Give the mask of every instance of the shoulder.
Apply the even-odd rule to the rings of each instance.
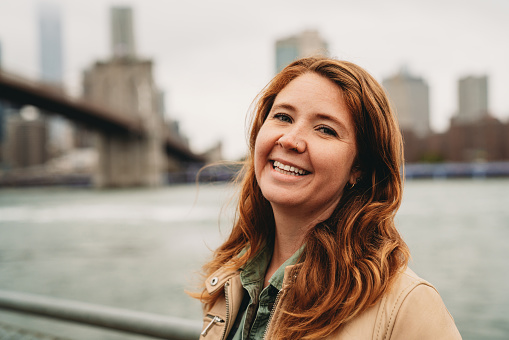
[[[353,339],[401,340],[462,339],[452,317],[447,310],[437,290],[430,283],[416,275],[412,270],[406,268],[399,273],[389,291],[382,297],[380,301],[351,320],[334,335],[329,338],[342,340]]]
[[[388,293],[382,298],[377,315],[377,319],[374,331],[374,338],[379,339],[462,339],[452,317],[445,306],[438,292],[435,287],[425,280],[416,275],[411,269],[407,268],[400,273]]]

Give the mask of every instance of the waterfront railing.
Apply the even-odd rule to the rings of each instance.
[[[86,325],[124,332],[132,334],[148,336],[156,338],[175,340],[194,340],[199,338],[201,329],[201,322],[179,318],[129,310],[61,299],[25,293],[0,290],[0,309],[51,318],[64,321],[69,321]]]

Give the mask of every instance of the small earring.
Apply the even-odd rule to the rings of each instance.
[[[355,182],[352,184],[351,185],[350,189],[353,189],[355,185],[359,183],[361,180],[361,178],[359,177],[357,178],[356,178]]]

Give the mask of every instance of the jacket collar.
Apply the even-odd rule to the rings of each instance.
[[[226,265],[217,270],[206,279],[205,286],[208,293],[212,295],[224,286],[227,281],[232,277],[240,274],[239,270],[235,270]]]
[[[217,292],[217,290],[222,288],[227,281],[232,277],[240,274],[240,270],[233,269],[227,265],[225,265],[217,270],[206,279],[205,286],[208,293],[212,295]],[[295,280],[299,272],[302,265],[301,263],[293,265],[286,266],[284,273],[284,277],[282,287],[284,289],[289,287]]]

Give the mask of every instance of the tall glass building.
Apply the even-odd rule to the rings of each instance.
[[[299,58],[315,55],[328,55],[328,45],[326,41],[320,37],[318,31],[312,30],[307,30],[296,35],[281,39],[276,41],[276,62],[275,69],[276,73],[280,72],[282,69],[295,60]]]
[[[62,37],[61,16],[60,9],[57,4],[43,2],[39,5],[38,12],[39,43],[40,79],[45,82],[61,86],[63,79],[63,56]]]
[[[129,57],[133,58],[136,56],[134,35],[133,30],[133,18],[132,9],[129,7],[113,7],[111,10],[111,46],[114,59],[115,58],[120,58]]]

